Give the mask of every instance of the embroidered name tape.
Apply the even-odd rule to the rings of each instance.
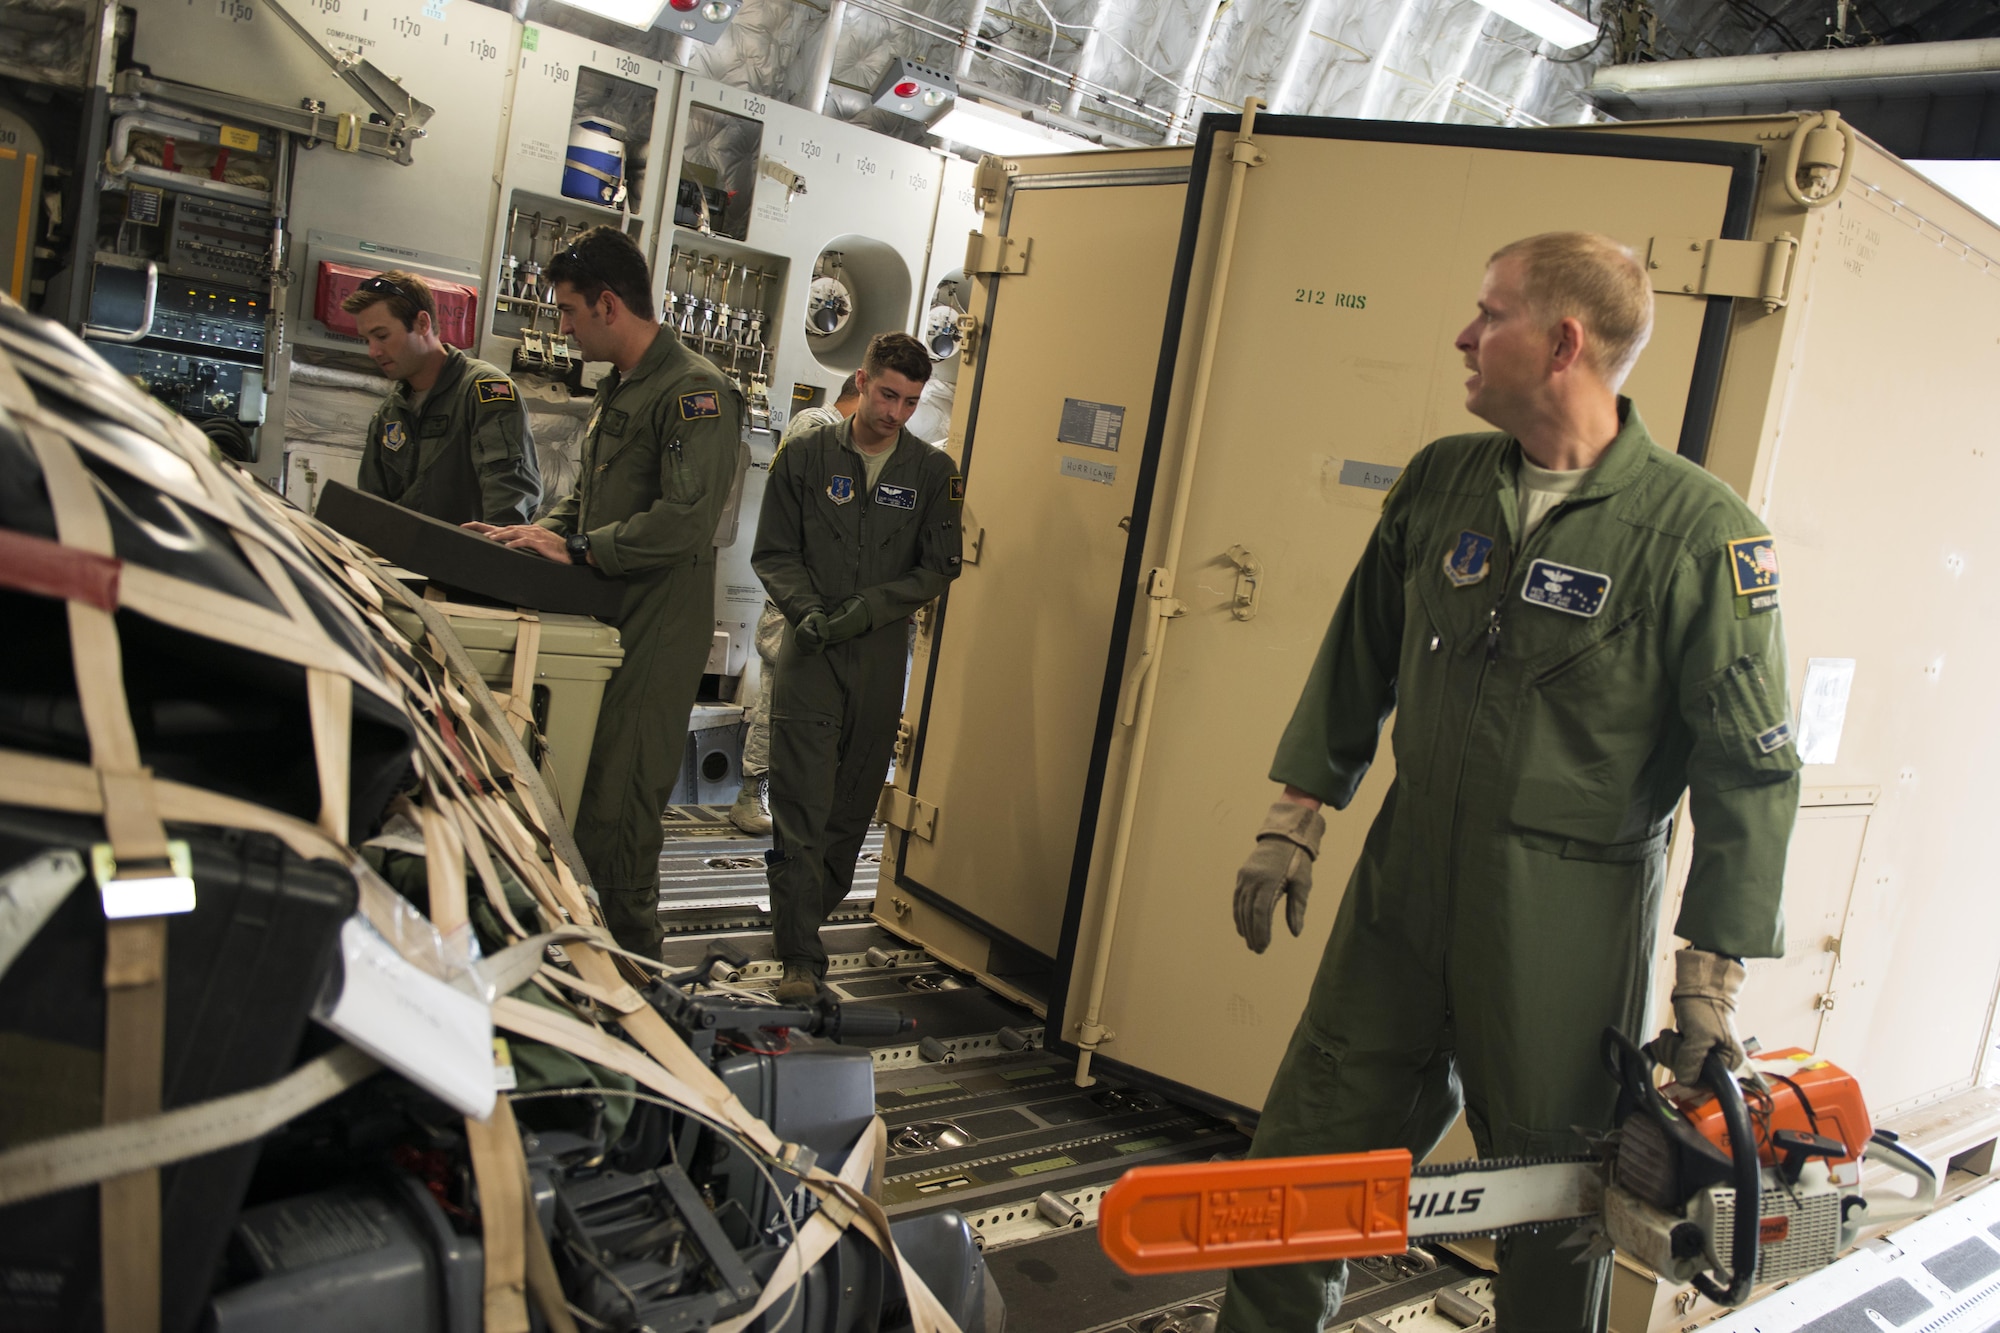
[[[419,427],[419,438],[428,439],[443,437],[447,432],[450,424],[448,419],[440,414],[423,419]]]
[[[405,446],[408,440],[407,432],[402,422],[390,421],[385,424],[382,441],[384,447],[392,451],[398,451]]]
[[[875,489],[876,503],[886,506],[906,510],[915,510],[917,503],[917,495],[914,488],[878,483]]]
[[[515,387],[511,382],[503,378],[485,378],[476,381],[476,390],[479,403],[483,405],[498,402],[510,402],[518,400]]]
[[[1460,534],[1444,560],[1444,571],[1448,580],[1455,586],[1462,587],[1474,585],[1484,580],[1490,572],[1490,555],[1495,539],[1467,529]]]
[[[1612,583],[1611,576],[1561,564],[1544,558],[1537,558],[1530,565],[1520,593],[1524,601],[1558,611],[1587,618],[1596,616],[1602,611]]]
[[[681,415],[684,420],[695,420],[719,417],[720,413],[718,395],[713,391],[703,391],[681,395],[679,401]]]
[[[849,503],[854,497],[855,491],[854,480],[850,477],[842,475],[835,475],[830,478],[826,491],[830,500],[837,505]]]
[[[1735,590],[1739,596],[1780,587],[1780,572],[1774,541],[1769,535],[1729,542]]]

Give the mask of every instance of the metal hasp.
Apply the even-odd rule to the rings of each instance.
[[[1407,1250],[1411,1155],[1404,1149],[1329,1156],[1143,1167],[1126,1172],[1103,1197],[1099,1212],[1100,1243],[1104,1253],[1129,1274],[1151,1274],[1402,1254]]]
[[[1761,301],[1770,314],[1787,305],[1798,240],[1789,233],[1782,233],[1770,242],[1679,237],[1654,237],[1649,240],[1646,264],[1654,292],[1753,299]]]
[[[1234,591],[1231,613],[1234,619],[1244,621],[1254,618],[1262,572],[1261,565],[1247,548],[1234,544],[1225,553],[1226,558],[1234,564],[1238,571]]]
[[[281,106],[210,89],[150,77],[135,70],[120,71],[113,85],[119,96],[155,98],[232,119],[251,121],[313,140],[331,142],[344,151],[370,153],[409,166],[413,142],[426,134],[424,127],[435,111],[365,59],[336,53],[320,42],[276,0],[266,0],[264,8],[276,16],[370,107],[380,124],[351,113],[328,113],[317,99],[305,98],[299,107]]]

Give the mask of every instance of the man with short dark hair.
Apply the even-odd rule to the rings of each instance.
[[[1799,760],[1791,734],[1776,547],[1763,523],[1723,481],[1655,444],[1620,386],[1651,333],[1653,295],[1645,268],[1616,240],[1585,233],[1549,233],[1512,244],[1491,257],[1473,319],[1454,343],[1470,371],[1465,406],[1500,429],[1439,439],[1418,452],[1397,480],[1333,618],[1269,775],[1283,786],[1236,881],[1235,926],[1254,952],[1269,948],[1279,899],[1291,934],[1301,933],[1327,806],[1345,808],[1365,775],[1392,710],[1396,774],[1349,880],[1308,1001],[1264,1104],[1250,1156],[1275,1158],[1403,1147],[1421,1161],[1462,1108],[1482,1158],[1587,1152],[1580,1130],[1609,1130],[1618,1090],[1599,1062],[1605,1027],[1636,1035],[1650,1018],[1649,994],[1671,821],[1685,792],[1693,820],[1693,856],[1674,931],[1689,943],[1676,955],[1675,1028],[1650,1047],[1682,1083],[1697,1083],[1712,1052],[1734,1069],[1745,1056],[1732,1018],[1747,959],[1783,953],[1782,875],[1799,797]],[[1610,1260],[1571,1246],[1564,1227],[1500,1238],[1496,1324],[1505,1333],[1601,1333],[1608,1317]],[[1232,1272],[1218,1326],[1229,1333],[1310,1333],[1339,1313],[1347,1265],[1330,1262]]]
[[[546,268],[566,332],[590,361],[609,361],[614,368],[599,384],[585,436],[576,488],[536,525],[481,529],[495,540],[563,562],[587,564],[627,586],[617,621],[626,657],[606,686],[579,809],[571,814],[574,832],[614,937],[627,950],[657,959],[662,935],[658,912],[661,817],[683,759],[687,724],[712,643],[716,540],[747,466],[740,391],[713,364],[686,348],[656,321],[647,266],[635,243],[616,228],[599,226],[584,233]]]
[[[446,345],[440,337],[435,299],[426,281],[413,274],[392,270],[365,280],[341,304],[353,316],[370,356],[394,384],[368,425],[358,480],[359,489],[445,522],[521,523],[531,519],[541,500],[541,478],[527,415],[516,386],[500,369]]]
[[[728,817],[739,830],[757,837],[772,832],[769,804],[770,708],[776,680],[777,660],[785,623],[783,613],[767,597],[755,631],[755,645],[763,668],[757,696],[751,709],[742,752],[742,784]],[[856,374],[849,374],[841,384],[832,404],[808,408],[796,414],[786,426],[779,448],[798,435],[818,425],[836,425],[852,417],[861,402]]]
[[[850,418],[790,435],[771,466],[752,565],[786,622],[771,712],[770,803],[776,837],[766,857],[775,950],[784,970],[776,996],[786,1003],[816,995],[829,961],[818,928],[846,896],[891,758],[907,668],[909,616],[944,592],[961,568],[959,512],[964,486],[949,458],[904,429],[932,367],[923,345],[905,333],[885,333],[872,339],[856,379],[860,405]]]

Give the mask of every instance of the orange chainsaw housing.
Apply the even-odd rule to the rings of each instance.
[[[1847,1156],[1828,1159],[1829,1166],[1858,1161],[1870,1141],[1873,1127],[1857,1079],[1830,1062],[1795,1047],[1772,1052],[1758,1052],[1750,1061],[1771,1086],[1769,1102],[1746,1081],[1743,1090],[1758,1138],[1760,1161],[1767,1166],[1779,1165],[1779,1156],[1772,1145],[1772,1136],[1783,1129],[1816,1134],[1844,1143]],[[1718,1101],[1710,1092],[1673,1086],[1666,1093],[1702,1136],[1727,1154],[1730,1141]]]
[[[1098,1212],[1102,1250],[1128,1273],[1147,1274],[1400,1254],[1408,1248],[1407,1228],[1412,1160],[1407,1150],[1397,1149],[1348,1154],[1133,1168],[1104,1195]]]

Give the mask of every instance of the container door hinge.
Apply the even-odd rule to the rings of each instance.
[[[969,276],[997,277],[1023,274],[1027,271],[1033,238],[1018,238],[974,232],[969,235],[964,271]]]
[[[1006,159],[992,155],[983,155],[976,166],[973,179],[974,201],[980,213],[985,214],[1003,197],[1011,175],[1018,167]]]
[[[933,841],[938,811],[936,806],[919,800],[895,787],[885,785],[876,815],[886,824],[911,834],[927,842]]]
[[[1782,233],[1770,242],[1656,236],[1650,240],[1646,263],[1654,292],[1760,300],[1771,314],[1786,306],[1799,241],[1789,233]]]

